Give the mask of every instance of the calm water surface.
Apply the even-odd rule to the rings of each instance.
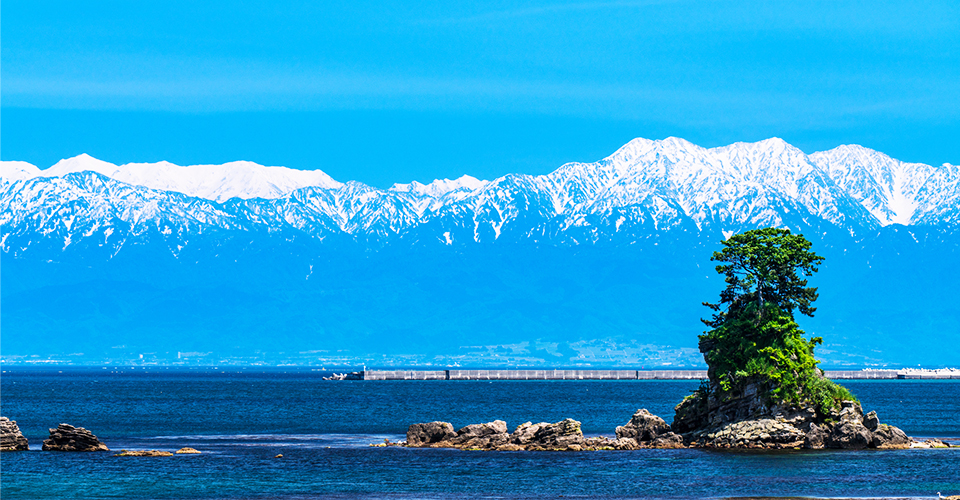
[[[715,498],[737,496],[894,497],[935,498],[937,492],[960,495],[960,449],[885,451],[715,452],[695,450],[654,450],[570,453],[528,452],[464,452],[455,450],[371,448],[370,443],[400,440],[411,422],[446,420],[457,426],[503,418],[511,428],[526,421],[556,421],[568,417],[580,420],[587,435],[611,435],[638,408],[646,408],[670,421],[674,405],[698,386],[696,381],[466,381],[326,382],[318,372],[270,370],[75,369],[35,370],[7,368],[0,378],[3,415],[16,420],[36,451],[50,428],[64,422],[90,429],[111,448],[175,450],[185,445],[200,449],[204,454],[157,458],[119,458],[110,453],[76,454],[32,451],[0,454],[0,485],[4,498],[356,498]],[[846,385],[859,397],[866,411],[877,410],[882,422],[900,426],[910,435],[960,440],[960,381],[846,381]]]

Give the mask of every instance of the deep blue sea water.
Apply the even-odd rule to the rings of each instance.
[[[387,381],[322,381],[322,372],[270,369],[5,369],[0,377],[2,414],[16,420],[31,443],[31,452],[0,454],[0,486],[3,498],[553,498],[713,498],[743,496],[884,497],[936,497],[937,492],[960,495],[960,450],[732,452],[692,450],[651,450],[568,453],[532,452],[467,452],[455,450],[384,448],[370,447],[370,443],[401,440],[409,423],[442,419],[459,425],[505,419],[511,429],[524,421],[555,421],[568,417],[580,420],[587,435],[610,435],[640,407],[672,420],[672,407],[698,385],[696,381]],[[877,410],[882,422],[898,425],[910,435],[960,440],[960,381],[845,381],[867,410]],[[198,448],[203,454],[160,458],[119,458],[110,453],[55,453],[38,451],[48,429],[64,422],[90,429],[113,450]]]

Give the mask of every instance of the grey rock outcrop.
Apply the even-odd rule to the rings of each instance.
[[[852,401],[843,401],[838,421],[831,426],[831,431],[825,442],[826,448],[859,449],[865,449],[873,442],[872,432],[864,425],[862,411],[860,405]]]
[[[527,422],[518,426],[513,433],[508,433],[506,423],[500,420],[487,423],[468,425],[454,432],[451,424],[444,422],[436,422],[412,424],[408,429],[406,446],[419,447],[455,448],[469,450],[493,450],[506,451],[531,450],[576,451],[584,449],[584,440],[579,421],[567,419],[556,423],[537,423]]]
[[[826,426],[821,427],[814,423],[812,423],[804,438],[804,442],[803,447],[809,449],[820,449],[825,448],[825,444],[829,434],[829,428]]]
[[[851,449],[879,448],[884,449],[909,447],[911,441],[901,429],[880,423],[875,411],[864,416],[860,405],[854,401],[843,401],[839,409],[823,415],[812,406],[778,405],[765,403],[762,388],[754,384],[747,384],[737,396],[728,395],[722,400],[718,398],[715,391],[699,392],[677,405],[673,431],[683,434],[684,442],[691,446],[713,448],[798,448],[819,449],[828,448]]]
[[[862,421],[864,425],[868,430],[872,431],[876,431],[879,425],[879,419],[875,411],[871,411],[865,416],[864,416]]]
[[[16,422],[6,417],[0,417],[0,451],[24,451],[29,449],[28,445],[28,441],[23,435]]]
[[[872,440],[868,447],[880,449],[896,449],[907,448],[911,446],[912,440],[899,428],[885,424],[878,424],[877,429],[872,432]]]
[[[616,447],[620,449],[631,449],[648,447],[657,448],[677,448],[683,446],[683,440],[680,435],[672,432],[671,426],[658,416],[651,414],[647,409],[639,409],[634,414],[629,422],[623,426],[616,427],[617,442]]]
[[[760,419],[750,419],[729,423],[696,435],[692,443],[698,447],[719,448],[796,448],[804,445],[806,434],[801,430],[780,420],[772,418],[762,418]]]
[[[82,452],[97,451],[109,451],[108,447],[89,431],[84,428],[62,423],[55,429],[49,429],[50,435],[49,439],[45,440],[42,447],[43,451],[78,451]]]
[[[533,428],[534,432],[531,440],[525,443],[526,449],[560,450],[570,449],[575,450],[582,449],[584,439],[579,421],[568,418],[560,422],[554,423],[523,424],[516,429],[511,437],[511,443],[520,444]]]
[[[510,437],[507,431],[506,421],[497,420],[492,422],[479,424],[472,424],[459,429],[456,436],[453,440],[458,448],[469,449],[493,449],[509,442]]]
[[[435,422],[413,424],[409,426],[407,433],[407,441],[408,445],[418,447],[425,446],[451,440],[457,436],[457,435],[451,423],[435,421]]]

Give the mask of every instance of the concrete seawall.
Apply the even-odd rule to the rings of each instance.
[[[361,373],[364,380],[698,380],[707,378],[707,370],[533,370],[456,370],[419,370],[367,370]],[[827,378],[836,380],[853,379],[877,379],[922,378],[906,376],[896,370],[882,370],[836,371],[826,370]]]

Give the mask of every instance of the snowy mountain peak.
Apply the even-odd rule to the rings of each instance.
[[[117,165],[97,159],[85,153],[74,157],[61,160],[48,169],[41,171],[39,175],[45,177],[58,177],[72,173],[86,171],[93,171],[109,177],[114,177],[118,170]]]
[[[13,167],[4,167],[0,174],[7,181],[27,179],[35,177],[60,177],[77,172],[92,171],[125,183],[160,190],[177,192],[201,198],[222,202],[235,197],[244,199],[259,198],[278,198],[304,187],[318,187],[326,189],[337,189],[343,185],[319,170],[299,170],[282,167],[270,167],[247,161],[236,161],[218,165],[203,165],[181,166],[165,161],[154,163],[130,163],[118,166],[95,158],[85,153],[75,157],[62,160],[46,170],[17,169]]]
[[[858,145],[843,145],[830,150],[811,154],[810,159],[828,173],[848,194],[859,202],[884,225],[896,223],[906,225],[912,222],[920,202],[918,196],[919,192],[936,169],[926,164],[901,162],[877,151]]]
[[[395,183],[388,191],[412,193],[431,197],[432,198],[440,198],[449,193],[460,190],[473,191],[481,188],[488,183],[480,180],[468,175],[464,175],[454,180],[446,179],[439,179],[435,180],[429,184],[423,184],[416,181],[406,184]]]
[[[0,183],[5,182],[15,182],[21,180],[29,179],[39,175],[41,169],[29,163],[21,161],[0,161]]]

